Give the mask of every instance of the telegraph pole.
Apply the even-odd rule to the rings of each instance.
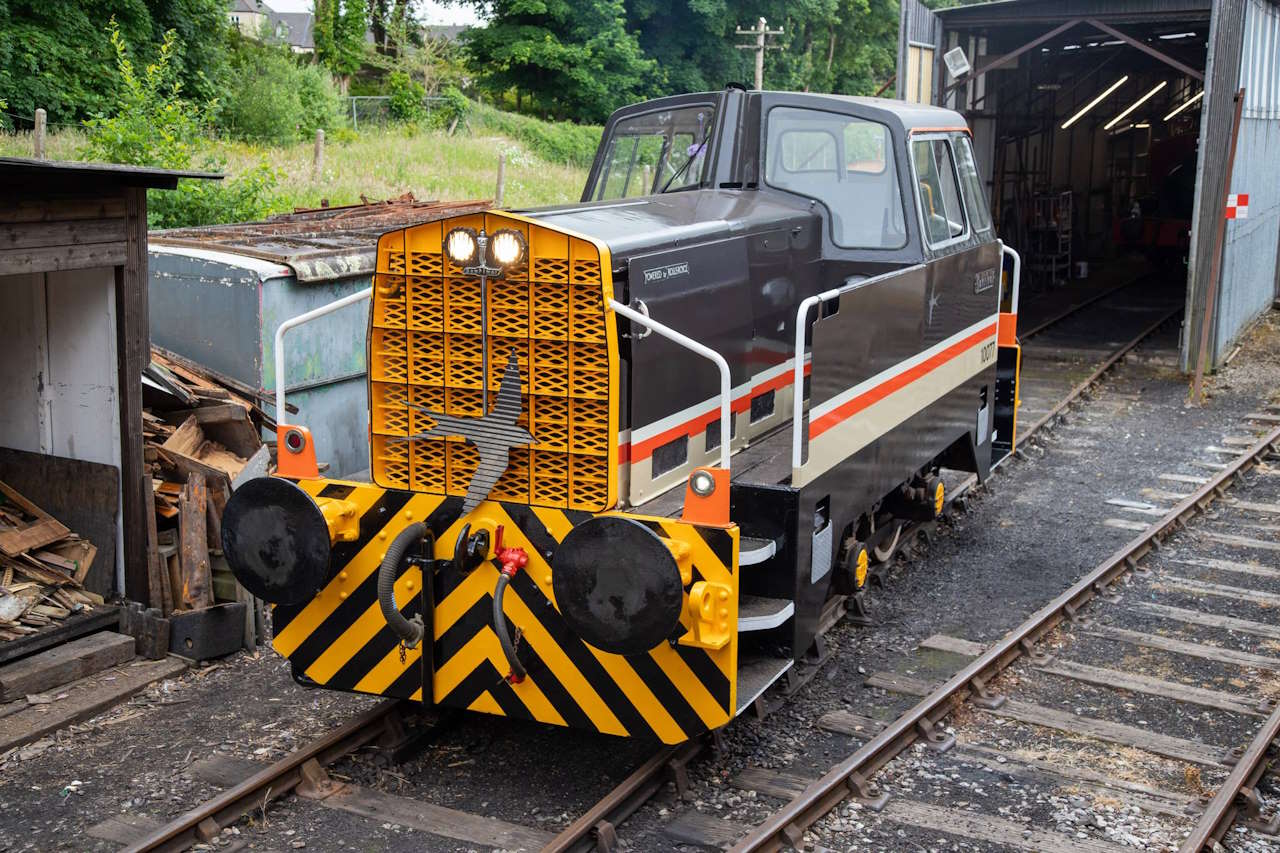
[[[754,43],[736,45],[738,49],[755,51],[755,90],[763,90],[764,55],[767,50],[780,50],[780,46],[766,44],[766,37],[780,35],[784,32],[783,27],[773,30],[767,29],[767,23],[765,17],[760,17],[754,27],[744,29],[740,25],[736,30],[737,35],[752,35],[756,37]]]

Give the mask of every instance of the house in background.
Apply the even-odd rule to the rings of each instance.
[[[315,49],[314,40],[314,15],[310,12],[284,13],[276,11],[260,0],[232,0],[228,13],[231,24],[237,28],[241,34],[249,38],[258,39],[262,37],[265,27],[270,36],[289,46],[294,53],[313,53]]]

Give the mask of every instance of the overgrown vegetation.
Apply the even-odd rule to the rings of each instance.
[[[341,98],[328,72],[320,66],[296,63],[287,46],[241,40],[233,54],[226,92],[217,109],[218,125],[225,133],[235,139],[274,144],[286,144],[312,135],[316,129],[331,130],[343,123]]]
[[[87,140],[79,154],[83,159],[183,170],[221,171],[225,164],[209,153],[201,155],[197,147],[203,136],[209,109],[184,98],[175,59],[180,46],[175,31],[165,33],[157,59],[138,70],[118,23],[112,18],[108,26],[110,42],[115,52],[114,67],[120,81],[114,102],[98,116],[86,122]],[[149,193],[148,217],[150,227],[194,225],[259,218],[267,213],[278,176],[264,161],[223,182],[181,180],[176,190]]]

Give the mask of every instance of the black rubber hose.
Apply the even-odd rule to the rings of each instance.
[[[402,640],[408,648],[414,648],[424,638],[425,630],[421,620],[412,621],[405,618],[395,604],[394,587],[400,565],[410,547],[421,542],[428,533],[427,525],[416,521],[400,532],[388,548],[379,568],[377,586],[377,594],[382,613],[388,625]]]
[[[502,606],[505,589],[509,585],[511,578],[504,573],[500,573],[493,597],[493,618],[495,631],[500,641],[501,646],[511,668],[512,681],[522,681],[528,672],[518,659],[515,647],[511,639]]]

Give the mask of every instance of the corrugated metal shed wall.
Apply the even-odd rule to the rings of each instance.
[[[1234,110],[1234,97],[1240,72],[1245,0],[1219,0],[1212,8],[1209,44],[1198,151],[1203,155],[1199,157],[1188,268],[1187,308],[1182,338],[1182,369],[1192,371],[1197,361],[1205,301],[1211,275],[1216,244],[1217,224],[1222,215],[1226,192],[1226,156],[1211,156],[1212,152],[1225,152],[1229,149]],[[1209,352],[1214,352],[1212,337]]]
[[[1245,89],[1245,101],[1230,192],[1249,194],[1248,219],[1227,220],[1220,297],[1218,301],[1217,332],[1213,353],[1214,363],[1219,363],[1229,352],[1239,334],[1270,305],[1276,294],[1277,254],[1280,249],[1280,56],[1280,6],[1266,0],[1246,0],[1240,86]]]

